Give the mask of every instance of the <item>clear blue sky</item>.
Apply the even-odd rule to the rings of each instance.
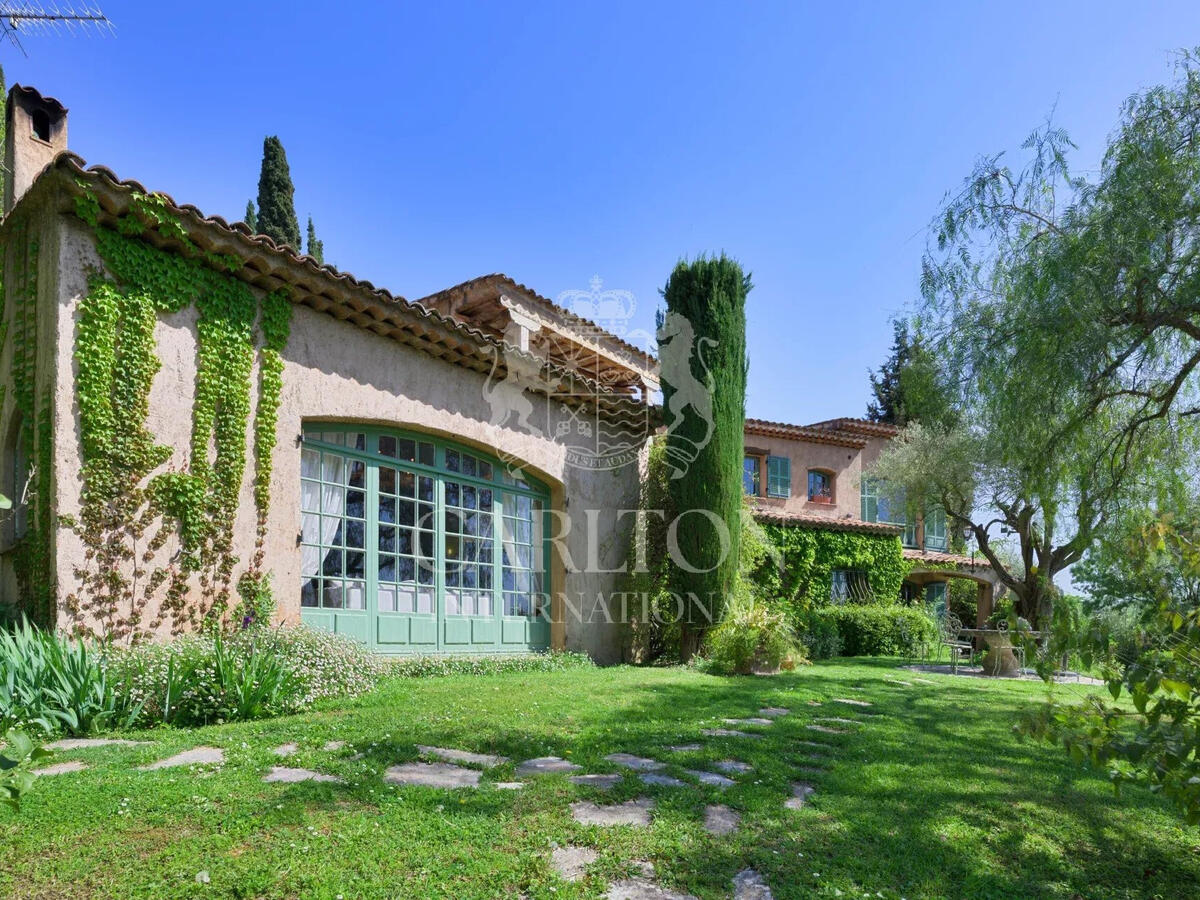
[[[679,256],[723,250],[739,258],[755,277],[749,307],[750,415],[791,422],[863,413],[868,394],[866,371],[883,360],[890,342],[889,317],[914,299],[926,227],[944,193],[959,184],[977,155],[1016,146],[1051,109],[1080,145],[1080,161],[1094,167],[1122,100],[1135,89],[1168,79],[1174,49],[1200,40],[1200,3],[622,3],[421,4],[349,3],[140,3],[103,1],[118,30],[111,38],[30,37],[27,57],[0,47],[8,80],[34,85],[70,107],[70,145],[85,158],[212,213],[238,220],[256,188],[263,135],[280,134],[290,159],[300,217],[313,214],[330,262],[411,298],[493,271],[503,271],[553,298],[599,274],[608,287],[632,290],[641,302],[634,326],[651,329],[659,290]]]

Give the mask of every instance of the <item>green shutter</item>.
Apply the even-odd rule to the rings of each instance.
[[[790,459],[786,457],[769,456],[767,465],[768,477],[767,496],[785,498],[790,497],[791,480],[790,475]]]
[[[863,477],[861,481],[860,493],[861,499],[861,520],[868,522],[876,522],[878,513],[877,504],[877,491],[875,479]]]

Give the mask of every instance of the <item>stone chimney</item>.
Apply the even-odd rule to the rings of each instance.
[[[44,97],[35,89],[14,84],[8,95],[5,117],[3,211],[6,216],[30,187],[36,177],[57,154],[67,149],[67,110],[57,99]]]

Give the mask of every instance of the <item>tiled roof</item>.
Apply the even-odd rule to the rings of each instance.
[[[877,437],[894,437],[899,433],[899,429],[895,426],[859,418],[847,417],[842,417],[809,424],[807,428]]]
[[[952,564],[969,568],[991,568],[990,564],[986,558],[981,557],[974,559],[965,555],[931,551],[924,551],[913,548],[906,548],[903,552],[904,558],[938,564]]]
[[[498,367],[503,372],[505,355],[521,352],[502,340],[328,265],[253,231],[241,221],[231,224],[219,216],[207,216],[192,204],[177,204],[168,194],[156,193],[180,222],[190,239],[207,252],[235,255],[244,263],[234,276],[267,291],[286,286],[294,301],[413,347],[448,362],[486,374]],[[101,222],[110,222],[131,210],[133,197],[152,193],[137,181],[121,180],[105,166],[90,166],[73,152],[62,152],[49,163],[4,221],[9,222],[37,193],[51,191],[44,185],[55,172],[62,176],[53,180],[63,188],[63,211],[75,209],[72,198],[90,190],[99,203]],[[645,418],[645,407],[624,395],[616,394],[579,372],[558,367],[548,367],[549,382],[564,386],[575,383],[574,393],[588,393],[610,416]],[[179,240],[149,227],[141,237],[159,246],[178,249]]]
[[[757,520],[775,524],[843,531],[849,531],[885,535],[900,535],[902,528],[884,523],[874,523],[852,518],[833,518],[819,515],[755,508],[752,513]]]
[[[462,291],[483,283],[493,283],[506,286],[529,297],[545,309],[563,317],[569,324],[601,334],[612,343],[633,355],[650,368],[657,369],[658,361],[656,357],[602,328],[594,322],[571,311],[503,273],[493,273],[478,277],[423,297],[418,302],[424,302]]]
[[[753,434],[857,448],[864,448],[867,443],[866,438],[858,435],[810,426],[804,426],[759,419],[746,419],[745,424],[745,433]]]

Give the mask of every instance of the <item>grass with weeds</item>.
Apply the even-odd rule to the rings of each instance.
[[[1186,828],[1162,800],[1137,789],[1115,795],[1102,773],[1078,768],[1057,748],[1020,740],[1011,729],[1019,713],[1045,696],[1043,685],[935,675],[924,685],[892,661],[838,660],[769,678],[719,678],[684,669],[612,668],[388,680],[358,699],[327,703],[303,715],[187,730],[164,729],[127,735],[153,744],[57,754],[89,763],[87,771],[41,778],[19,813],[0,809],[0,895],[18,897],[484,898],[525,895],[531,898],[602,898],[610,880],[633,873],[638,859],[654,862],[661,884],[705,898],[728,897],[731,876],[748,865],[762,872],[777,898],[881,896],[885,898],[1179,898],[1193,895],[1200,878],[1200,831]],[[515,763],[534,756],[562,755],[594,773],[620,771],[603,757],[618,750],[662,759],[677,777],[731,756],[755,766],[735,787],[646,787],[631,772],[610,792],[575,786],[559,776],[531,779],[523,791],[491,790],[487,783],[512,780]],[[379,776],[388,766],[417,759],[417,743],[507,755],[513,762],[486,772],[481,791],[456,791],[386,786]],[[644,795],[657,799],[650,829],[582,827],[572,822],[567,805],[577,799],[617,802]],[[260,777],[279,761],[271,749],[292,741],[301,749],[285,763],[342,776],[347,784],[265,784]],[[699,732],[774,704],[793,711],[770,727],[746,726],[764,739],[702,738]],[[600,857],[577,884],[560,881],[548,864],[553,844],[593,846]],[[224,748],[224,765],[142,772],[135,768],[197,744]],[[728,837],[712,838],[702,828],[704,805],[720,801],[742,813],[742,828]],[[792,780],[808,780],[817,791],[802,811],[783,808]],[[818,716],[862,720],[840,735],[806,729]],[[701,742],[701,751],[672,754],[666,745]],[[868,701],[869,707],[833,703],[834,697]],[[340,751],[321,750],[327,741],[347,742]]]

